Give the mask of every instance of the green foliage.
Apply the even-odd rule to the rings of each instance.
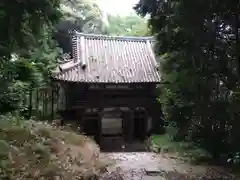
[[[152,149],[160,148],[162,153],[167,153],[170,155],[176,156],[179,158],[184,158],[184,159],[192,162],[195,163],[199,160],[204,158],[208,158],[210,157],[208,152],[205,151],[205,150],[195,146],[191,142],[181,141],[177,142],[172,140],[171,137],[170,138],[168,134],[164,135],[155,135],[151,136],[152,145]]]
[[[149,35],[149,30],[147,22],[142,18],[136,15],[132,14],[131,14],[127,16],[122,16],[124,17],[117,15],[118,16],[108,15],[107,18],[107,23],[106,30],[108,34],[113,35],[118,35],[123,36],[121,35],[130,36],[145,36]]]
[[[5,1],[0,4],[0,11],[2,15],[0,17],[0,23],[1,27],[0,32],[0,81],[1,85],[0,90],[0,114],[17,110],[20,111],[25,111],[28,105],[26,102],[26,95],[28,95],[32,88],[45,85],[49,85],[49,71],[55,67],[58,56],[61,52],[52,39],[53,25],[58,22],[62,14],[59,9],[61,4],[58,0],[42,1],[19,1],[11,0],[9,1]]]
[[[149,23],[157,41],[156,46],[156,52],[160,56],[161,72],[163,83],[160,88],[162,93],[160,98],[167,121],[176,123],[179,130],[176,139],[182,140],[189,139],[198,145],[206,149],[217,159],[221,159],[222,155],[231,157],[240,150],[238,140],[240,137],[239,126],[239,100],[240,58],[239,27],[240,21],[238,13],[239,9],[239,1],[204,1],[200,0],[194,1],[187,0],[179,1],[174,0],[164,1],[153,0],[151,1],[140,1],[135,8],[141,16],[150,15]]]
[[[90,0],[75,0],[71,1],[62,1],[61,8],[61,10],[64,15],[62,20],[58,26],[57,26],[59,30],[66,31],[67,33],[69,29],[76,29],[82,32],[91,33],[102,33],[104,24],[103,19],[102,21],[103,16],[102,12],[98,6],[97,4]]]
[[[2,128],[6,128],[11,126],[12,127],[24,127],[25,123],[24,119],[20,116],[19,117],[19,113],[18,115],[16,111],[15,114],[13,111],[12,113],[8,113],[5,115],[0,115],[0,127]]]
[[[55,30],[54,37],[58,43],[61,48],[63,49],[64,53],[71,53],[72,49],[71,48],[71,38],[69,34],[70,29],[71,30],[76,30],[80,32],[91,33],[105,34],[105,24],[103,20],[103,14],[97,4],[90,0],[74,0],[70,1],[62,0],[61,3],[60,9],[63,15],[63,16],[59,22],[59,23],[55,25]]]
[[[29,0],[25,1],[10,0],[3,0],[0,5],[0,10],[1,14],[0,19],[0,24],[1,28],[0,33],[0,53],[1,57],[3,56],[10,57],[11,52],[16,52],[23,48],[27,49],[38,43],[38,39],[42,32],[44,25],[50,26],[58,21],[61,15],[59,8],[59,0],[53,0],[33,1]]]
[[[129,36],[144,36],[149,35],[149,29],[146,20],[135,14],[131,14],[127,16],[115,16],[107,13],[101,10],[99,6],[92,0],[75,0],[69,1],[61,0],[61,11],[63,16],[59,23],[55,26],[56,30],[54,36],[56,40],[63,49],[65,53],[71,53],[71,38],[69,34],[69,30],[76,30],[80,32],[98,34],[112,35]]]

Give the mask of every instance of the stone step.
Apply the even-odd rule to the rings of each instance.
[[[143,176],[142,180],[165,180],[167,179],[161,176]]]
[[[157,167],[148,167],[144,169],[146,170],[145,171],[146,175],[151,176],[156,176],[163,175],[163,172]]]

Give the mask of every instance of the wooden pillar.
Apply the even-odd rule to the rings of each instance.
[[[98,98],[99,102],[99,107],[100,105],[99,111],[98,126],[98,132],[99,130],[98,135],[98,141],[99,141],[98,143],[101,148],[102,137],[103,139],[102,134],[102,120],[104,113],[104,97],[102,92],[100,90],[97,94],[99,99]]]
[[[31,89],[29,92],[29,117],[33,116],[32,115],[32,100],[33,96],[32,98],[33,94],[33,90]]]
[[[84,130],[84,116],[83,118],[85,110],[82,106],[81,108],[79,108],[76,112],[77,121],[79,121],[78,125],[80,126],[80,132]]]
[[[55,118],[54,113],[55,113],[54,108],[54,103],[55,103],[54,99],[55,101],[54,97],[55,93],[54,92],[54,86],[52,86],[51,93],[52,93],[51,96],[51,119],[54,120],[54,116]]]
[[[131,142],[133,141],[133,137],[134,127],[134,109],[130,109],[129,111],[128,122],[128,136],[127,134],[128,138],[128,141]]]
[[[155,125],[154,123],[156,120],[156,112],[158,112],[158,110],[156,108],[155,103],[156,99],[152,99],[150,102],[150,103],[147,104],[146,108],[147,114],[147,118],[151,117],[149,118],[151,118],[151,122],[150,124],[149,131],[147,128],[147,131],[148,135],[152,134],[152,129],[153,129]],[[148,118],[147,120],[147,126],[148,124]]]
[[[64,106],[66,107],[61,107],[65,109],[63,110],[68,110],[69,108],[69,99],[70,101],[69,96],[69,88],[68,84],[62,84],[63,95],[63,99],[65,103]]]
[[[36,113],[38,114],[36,114],[39,119],[40,114],[38,113],[40,112],[39,109],[39,88],[37,88],[36,91]]]
[[[97,134],[98,138],[98,142],[96,142],[100,145],[98,146],[101,146],[102,138],[102,122],[103,112],[103,108],[100,108],[99,112],[98,121],[98,136]]]
[[[127,132],[127,125],[128,115],[127,117],[128,113],[125,111],[123,111],[122,114],[122,134],[124,141],[127,140],[127,136],[126,138]]]
[[[68,110],[69,109],[68,102],[69,104],[69,99],[67,90],[65,88],[65,94],[64,92],[65,96],[65,109]]]
[[[148,130],[148,112],[146,108],[144,114],[144,120],[143,118],[144,123],[143,121],[144,125],[144,133],[143,131],[144,135],[144,140],[148,139],[147,138]]]
[[[44,119],[45,119],[47,111],[47,94],[45,88],[43,91],[43,98],[42,96],[43,102],[43,115],[42,115]]]

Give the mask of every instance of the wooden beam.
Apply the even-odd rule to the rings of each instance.
[[[126,97],[120,98],[103,98],[100,97],[96,98],[87,99],[84,101],[76,101],[75,104],[71,104],[77,106],[79,105],[82,106],[96,107],[117,106],[123,106],[128,107],[130,106],[135,107],[136,105],[138,106],[152,104],[156,101],[154,98],[146,98],[142,97],[136,98],[124,98]]]

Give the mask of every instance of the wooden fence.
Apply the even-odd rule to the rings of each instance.
[[[63,90],[60,86],[56,86],[54,87],[43,87],[34,89],[27,94],[28,108],[29,116],[33,116],[37,118],[37,119],[46,120],[52,120],[58,117],[58,112],[65,109],[65,95]]]

